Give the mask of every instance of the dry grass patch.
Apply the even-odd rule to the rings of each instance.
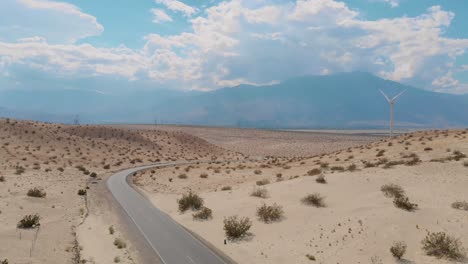
[[[443,232],[439,232],[435,233],[428,233],[426,237],[422,241],[422,248],[428,256],[434,256],[438,258],[445,258],[453,260],[458,260],[464,257],[464,254],[461,242],[456,238],[450,236]]]
[[[40,198],[44,198],[46,196],[46,192],[41,189],[34,187],[36,188],[29,189],[27,193],[27,196],[32,197]]]
[[[315,194],[310,194],[305,197],[301,200],[304,204],[316,207],[326,207],[326,205],[324,201],[324,197],[318,193],[313,193]]]
[[[251,196],[262,198],[264,198],[264,199],[268,197],[268,192],[266,188],[253,188],[255,189],[251,192]]]
[[[189,209],[195,210],[199,210],[202,208],[203,204],[203,200],[200,196],[195,193],[191,191],[187,192],[189,193],[183,194],[183,195],[181,199],[177,200],[179,211],[183,213],[184,212]]]
[[[396,242],[391,246],[390,251],[395,258],[400,259],[402,258],[406,251],[407,246],[405,242],[401,241],[397,241],[399,242]]]
[[[17,227],[22,229],[26,229],[38,227],[40,224],[40,216],[37,214],[33,214],[35,215],[27,215],[25,216],[18,222]]]
[[[231,216],[229,217],[224,219],[223,222],[224,226],[223,228],[227,237],[230,239],[237,239],[246,236],[249,229],[251,228],[252,224],[251,220],[247,217],[239,218],[236,216]]]
[[[260,220],[266,223],[267,223],[280,220],[283,216],[284,212],[281,206],[277,205],[276,203],[272,205],[267,205],[264,203],[263,205],[257,208],[257,213],[256,213]]]
[[[200,211],[195,213],[192,215],[195,220],[207,220],[212,218],[212,210],[208,208],[203,206],[200,210]]]
[[[460,210],[463,210],[468,211],[468,202],[464,201],[459,201],[452,203],[452,208]]]

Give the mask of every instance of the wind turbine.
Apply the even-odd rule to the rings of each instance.
[[[394,135],[393,134],[394,120],[394,104],[397,98],[407,91],[405,90],[401,92],[391,99],[380,89],[379,89],[380,91],[386,99],[390,105],[390,136]]]

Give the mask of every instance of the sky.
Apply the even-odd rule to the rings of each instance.
[[[157,89],[161,88],[206,91],[243,84],[264,85],[303,75],[326,75],[340,72],[359,71],[370,72],[382,78],[396,81],[424,89],[449,93],[468,93],[468,0],[242,0],[73,0],[63,1],[41,0],[0,0],[0,89],[85,89],[103,92],[121,89]]]

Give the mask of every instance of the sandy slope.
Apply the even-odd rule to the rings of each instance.
[[[242,157],[213,145],[201,139],[182,132],[146,131],[119,129],[102,126],[72,126],[0,119],[0,176],[3,180],[0,184],[0,260],[8,259],[10,263],[75,263],[81,260],[98,263],[114,263],[114,258],[119,257],[121,263],[139,263],[135,249],[127,240],[117,217],[107,203],[100,200],[101,187],[105,179],[114,172],[129,167],[161,161],[181,160],[214,159],[224,157],[232,159]],[[25,230],[16,228],[18,222],[24,215],[40,214],[40,228]],[[44,198],[27,197],[27,191],[32,188],[42,189],[47,193]],[[113,244],[115,238],[121,238],[128,244],[125,249],[117,249]],[[78,196],[78,189],[87,189],[87,196]],[[116,231],[114,235],[110,235],[108,228],[113,224]]]
[[[240,263],[310,263],[305,254],[316,256],[318,263],[370,263],[372,257],[377,257],[385,263],[394,263],[389,250],[392,243],[401,240],[407,243],[406,263],[448,263],[448,261],[426,256],[421,248],[421,241],[428,232],[444,231],[459,238],[464,245],[468,247],[468,212],[450,208],[454,201],[468,201],[468,167],[464,164],[468,159],[444,161],[440,159],[454,156],[454,149],[468,154],[467,131],[432,131],[417,133],[379,142],[309,159],[267,159],[261,162],[198,165],[190,167],[170,168],[148,171],[138,175],[135,180],[148,194],[156,206],[167,212],[179,222],[208,240]],[[204,222],[194,221],[190,213],[181,214],[177,210],[176,200],[190,189],[196,191],[205,199],[205,204],[213,210],[214,218]],[[247,216],[253,221],[252,236],[240,241],[223,244],[225,236],[222,227],[223,218],[232,215]],[[412,213],[394,207],[391,198],[386,198],[380,190],[381,186],[390,183],[398,184],[404,188],[411,201],[419,204],[419,209]],[[263,202],[270,204],[277,203],[283,207],[285,216],[281,221],[267,224],[258,220],[255,214],[256,210]],[[299,202],[303,196],[316,192],[325,196],[326,208],[309,207]],[[269,195],[267,200],[249,196],[257,180],[266,178],[272,183],[266,185]],[[328,168],[322,170],[328,182],[321,185],[315,181],[316,176],[307,176],[307,171],[328,162]],[[354,163],[358,170],[338,172],[340,166],[345,168]],[[220,191],[222,186],[231,186],[233,191]],[[401,165],[391,166],[391,161],[403,161]],[[187,174],[187,179],[178,178],[179,174]],[[281,173],[281,181],[276,182],[277,173]],[[207,178],[200,178],[201,173],[209,174]],[[364,165],[380,162],[379,166]],[[259,175],[254,170],[262,170]]]

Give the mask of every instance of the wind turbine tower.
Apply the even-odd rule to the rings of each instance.
[[[394,118],[394,104],[397,98],[407,91],[405,90],[401,92],[391,99],[381,90],[379,89],[383,96],[385,97],[387,101],[390,105],[390,136],[393,136]]]

